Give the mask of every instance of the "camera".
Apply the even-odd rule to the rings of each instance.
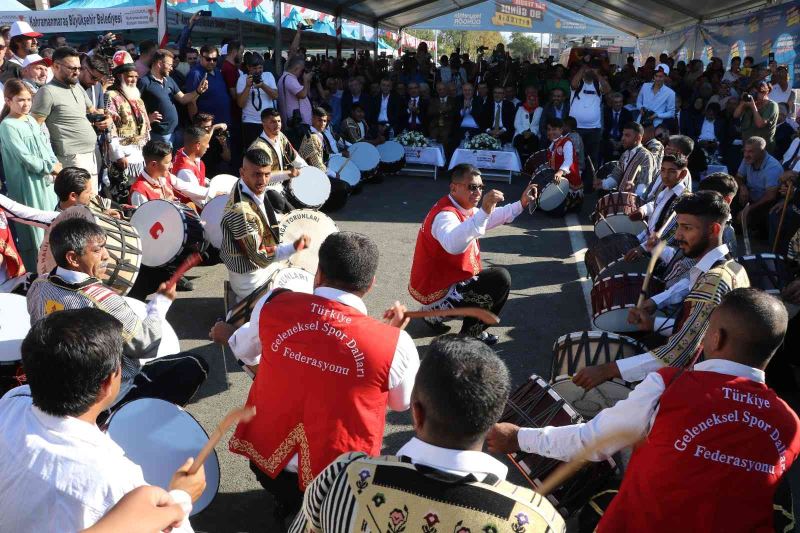
[[[87,112],[86,117],[88,121],[94,124],[95,123],[104,121],[106,117],[104,114],[100,113],[88,113]]]
[[[478,55],[479,54],[483,54],[490,49],[486,46],[481,46],[477,48]]]
[[[297,24],[297,30],[299,31],[303,31],[312,29],[312,26],[307,24],[304,24],[300,23],[302,24]]]
[[[753,100],[753,96],[749,93],[744,93],[742,96],[742,101],[746,102],[750,102]]]
[[[259,73],[258,74],[254,74],[252,75],[252,79],[253,85],[258,85],[262,83],[262,75],[263,74]]]

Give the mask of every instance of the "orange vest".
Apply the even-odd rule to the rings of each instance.
[[[564,154],[565,146],[567,142],[571,142],[572,152],[572,163],[569,169],[569,173],[565,176],[572,187],[582,187],[582,180],[580,174],[578,158],[574,147],[568,135],[564,135],[553,141],[547,152],[547,158],[551,168],[558,171],[565,159]]]
[[[20,276],[26,273],[26,269],[18,252],[4,211],[0,207],[0,255],[2,259],[0,263],[0,268],[5,269],[7,278],[10,279]]]
[[[445,297],[452,285],[470,278],[481,272],[480,250],[478,240],[473,240],[462,254],[449,254],[432,234],[432,225],[435,218],[439,213],[445,211],[454,213],[462,223],[468,217],[455,207],[449,197],[445,196],[436,203],[426,217],[418,233],[408,289],[413,298],[423,304],[430,304]]]
[[[240,423],[229,443],[230,451],[246,456],[270,477],[275,478],[295,454],[299,455],[298,475],[300,488],[304,490],[314,477],[342,453],[356,450],[379,456],[382,443],[388,397],[389,372],[394,356],[400,331],[365,315],[347,305],[315,295],[287,291],[276,294],[263,308],[259,318],[259,335],[263,355],[246,404],[256,406],[256,415],[250,423]]]
[[[187,156],[183,148],[180,148],[177,152],[174,158],[172,169],[172,171],[176,176],[179,171],[185,169],[191,171],[198,179],[199,185],[204,186],[206,185],[205,165],[201,158],[198,163]],[[177,190],[173,191],[178,200],[185,204],[188,204],[193,201],[188,197]]]

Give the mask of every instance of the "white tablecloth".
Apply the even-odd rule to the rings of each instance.
[[[432,166],[443,167],[446,163],[443,146],[439,144],[431,144],[430,146],[424,147],[405,147],[406,164],[434,165]]]
[[[489,169],[518,172],[522,169],[522,164],[517,152],[512,148],[505,148],[496,151],[486,150],[475,150],[460,148],[454,152],[449,165],[450,170],[456,165],[464,163],[469,163],[480,169]]]

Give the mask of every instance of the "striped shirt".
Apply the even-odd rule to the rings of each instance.
[[[653,154],[640,144],[624,152],[609,176],[603,180],[603,189],[617,188],[622,192],[634,192],[638,194],[643,193],[652,180],[655,171]]]

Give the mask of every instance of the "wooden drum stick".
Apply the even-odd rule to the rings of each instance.
[[[256,415],[256,409],[252,406],[243,406],[231,410],[223,419],[217,427],[214,432],[198,454],[188,472],[188,475],[194,475],[203,464],[229,428],[240,421],[248,422]]]
[[[790,182],[788,185],[786,195],[783,206],[772,249],[773,254],[777,254],[777,250],[786,212],[788,207],[788,204],[793,193],[794,183]]]
[[[404,313],[405,317],[412,318],[463,316],[475,318],[487,324],[494,325],[498,324],[500,320],[498,316],[482,308],[476,307],[466,307],[462,308],[445,309],[422,311],[408,311]]]
[[[166,282],[167,287],[170,288],[176,284],[185,273],[202,262],[202,258],[201,254],[197,252],[194,252],[186,258],[178,267],[171,277]]]
[[[747,223],[747,218],[749,214],[750,204],[748,203],[743,209],[741,213],[742,221],[741,219],[742,230],[742,234],[744,243],[745,255],[751,255],[751,248],[749,231]]]
[[[643,282],[641,292],[638,299],[636,307],[640,308],[644,302],[648,287],[653,274],[654,269],[657,262],[666,245],[665,241],[659,241],[659,243],[655,246],[651,252],[651,257],[648,266],[645,278]]]

